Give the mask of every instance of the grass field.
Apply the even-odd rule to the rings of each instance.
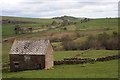
[[[25,22],[29,22],[27,23],[21,23],[20,26],[23,27],[41,27],[42,25],[46,25],[51,24],[54,19],[47,19],[33,18],[27,18],[13,17],[9,17],[3,16],[2,18],[3,20],[6,19],[4,20],[8,19],[12,21],[16,20],[14,21]],[[2,34],[3,38],[11,37],[12,36],[16,36],[14,30],[16,24],[3,24],[2,27]]]
[[[92,50],[88,51],[86,50],[82,51],[83,50],[79,51],[55,51],[54,54],[54,59],[57,60],[63,60],[65,58],[71,57],[75,57],[77,56],[75,55],[80,55],[76,57],[84,58],[95,58],[104,57],[110,55],[114,55],[118,54],[118,51],[116,50]],[[81,54],[82,53],[84,54]]]
[[[15,36],[14,27],[16,27],[12,24],[6,25],[8,24],[3,24],[2,27],[3,25],[2,30],[2,36],[5,37],[11,36]]]
[[[109,28],[109,29],[114,28],[118,28],[118,19],[116,18],[108,19],[102,18],[104,19],[94,19],[87,22],[81,23],[77,22],[79,23],[77,25],[76,23],[77,29],[96,29]]]
[[[81,65],[83,64],[69,65],[58,65],[54,66],[54,69],[52,70],[31,70],[16,72],[9,72],[9,67],[3,67],[3,78],[50,78],[48,77],[53,78],[117,78],[118,76],[118,60],[111,60],[113,61],[101,62],[100,62],[92,64],[85,64]],[[116,50],[111,50],[113,51],[107,50],[91,50],[89,51],[55,51],[54,54],[54,60],[62,60],[67,57],[67,58],[69,57],[73,57],[79,54],[84,53],[78,57],[87,58],[85,57],[94,58],[101,57],[105,56],[118,54],[118,51]],[[9,55],[8,55],[10,48],[10,44],[6,43],[3,46],[3,64],[9,63]]]
[[[53,70],[30,70],[15,72],[10,72],[9,70],[9,66],[3,67],[2,72],[3,70],[3,78],[118,78],[118,60],[113,60],[104,62],[99,62],[92,64],[84,64],[66,65],[55,65]],[[13,24],[3,24],[2,27],[2,35],[3,39],[14,37],[21,38],[31,38],[35,37],[40,38],[49,38],[47,37],[54,38],[60,38],[66,35],[68,35],[72,37],[73,39],[75,36],[74,42],[78,42],[82,43],[87,39],[88,35],[97,35],[104,32],[111,34],[115,31],[116,32],[118,32],[118,19],[116,18],[107,19],[103,18],[104,19],[93,19],[87,22],[82,23],[81,24],[80,19],[77,19],[76,23],[78,24],[63,26],[67,28],[67,30],[62,30],[61,27],[56,28],[52,29],[48,29],[41,31],[37,31],[33,33],[19,34],[15,34],[14,29],[15,25]],[[54,50],[54,60],[62,60],[65,58],[71,57],[90,58],[97,58],[111,55],[115,55],[118,54],[118,50],[76,50],[66,51],[57,49],[59,50],[57,51]],[[18,21],[23,22],[28,22],[19,24],[23,27],[41,27],[42,25],[46,25],[51,24],[54,19],[48,19],[30,18],[26,18],[12,17],[8,17],[4,16],[3,19],[15,20]],[[3,65],[8,64],[9,62],[9,53],[12,43],[13,42],[3,42],[2,45],[2,59]],[[58,48],[59,48],[63,47],[62,42],[58,41],[60,42],[52,42],[52,45]],[[76,35],[77,32],[79,35],[79,37],[77,36]],[[52,36],[50,35],[53,34]],[[58,19],[57,21],[59,21]]]
[[[54,66],[54,69],[52,70],[30,70],[26,71],[14,72],[9,72],[3,73],[3,78],[118,78],[118,60],[111,60],[113,61],[101,62],[93,64],[86,64],[80,65],[82,64],[70,65],[60,65]]]
[[[79,19],[77,20],[77,24],[73,25],[67,26],[66,25],[67,31],[74,31],[76,30],[81,32],[82,31],[89,32],[89,30],[96,31],[97,31],[96,33],[100,31],[104,32],[106,29],[106,31],[111,33],[111,29],[113,31],[118,31],[118,19],[116,18],[108,19],[102,18],[104,19],[93,19],[87,22],[81,23]],[[51,24],[54,19],[47,19],[31,18],[27,18],[11,17],[1,17],[4,19],[14,20],[19,21],[30,22],[28,23],[21,23],[20,26],[23,27],[41,27],[42,25],[46,25]],[[2,30],[3,39],[4,38],[10,37],[12,36],[16,36],[14,30],[15,24],[3,24],[2,27],[3,32]],[[56,32],[62,31],[60,29],[56,29]],[[46,31],[49,32],[49,31],[50,30]],[[36,33],[39,34],[39,33],[40,32]],[[55,20],[58,21],[60,20]]]

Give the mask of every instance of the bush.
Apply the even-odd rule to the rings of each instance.
[[[65,50],[77,50],[77,48],[76,43],[73,41],[74,39],[75,38],[69,35],[65,35],[67,36],[64,36],[61,38],[63,47]]]
[[[120,49],[118,45],[119,44],[118,39],[119,38],[112,38],[108,40],[106,47],[106,49],[111,50],[116,50]]]
[[[77,50],[77,48],[74,42],[72,41],[64,41],[63,44],[63,48],[66,50]]]
[[[101,46],[101,47],[106,48],[108,40],[109,40],[110,36],[105,32],[103,33],[98,35],[96,39],[100,42]]]
[[[64,36],[61,38],[62,42],[66,41],[64,42],[70,41],[74,40],[73,39],[71,36],[67,35],[66,35]]]
[[[119,46],[120,40],[119,41],[120,36],[119,38],[118,33],[114,32],[113,31],[113,36],[111,36],[104,32],[104,33],[97,35],[99,36],[95,36],[89,35],[87,39],[88,40],[86,40],[82,42],[73,42],[75,41],[71,38],[73,37],[68,36],[64,36],[62,39],[62,44],[64,49],[67,50],[81,50],[94,49],[98,49],[96,50],[100,49],[115,50],[119,50],[120,48],[120,44]]]
[[[120,48],[120,44],[119,46],[120,40],[120,35],[116,32],[114,31],[112,35],[108,41],[107,44],[106,49],[113,50],[119,50]]]

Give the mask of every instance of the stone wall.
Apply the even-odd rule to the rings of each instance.
[[[91,63],[100,62],[107,61],[111,60],[118,59],[120,58],[120,55],[111,55],[113,56],[108,56],[95,59],[87,58],[81,59],[83,58],[64,58],[64,60],[58,61],[54,61],[55,66],[56,65],[67,64],[80,64]]]

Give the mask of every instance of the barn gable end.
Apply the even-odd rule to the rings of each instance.
[[[45,69],[50,69],[52,65],[53,68],[53,49],[51,45],[52,44],[48,44],[48,46],[46,50],[45,61]]]

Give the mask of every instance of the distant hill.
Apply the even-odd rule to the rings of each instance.
[[[72,21],[79,19],[81,18],[77,18],[72,16],[62,16],[60,17],[55,17],[51,19],[58,19],[65,20],[66,19]]]
[[[20,17],[6,16],[1,16],[2,18],[2,24],[35,24],[44,25],[51,24],[53,20],[49,18],[32,18]]]

